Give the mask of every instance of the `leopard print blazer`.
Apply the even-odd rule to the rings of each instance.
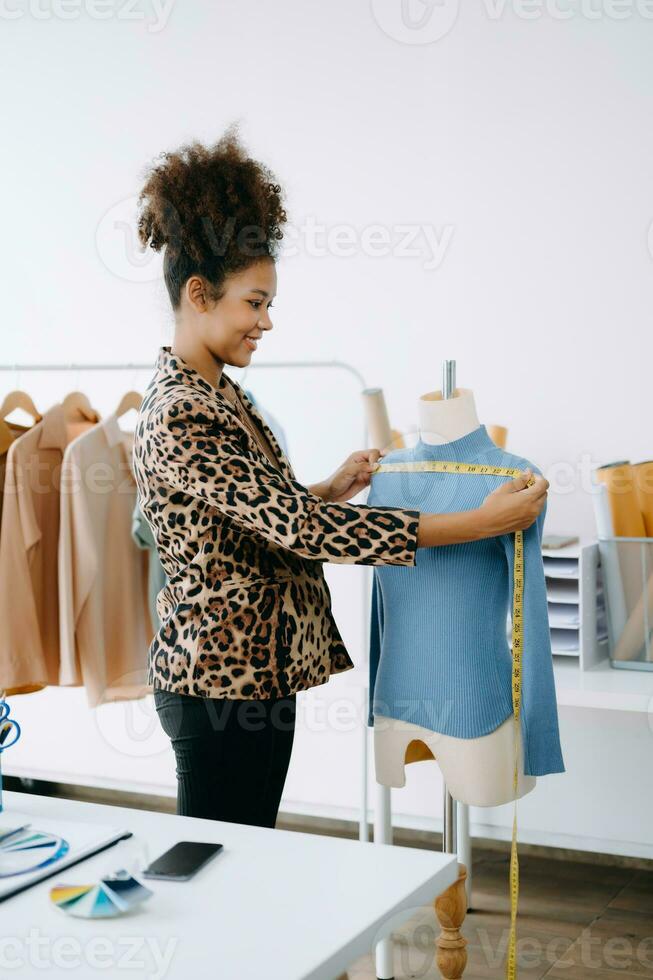
[[[133,448],[134,469],[142,512],[150,525],[168,582],[156,599],[161,624],[150,646],[148,683],[155,688],[203,697],[270,699],[326,683],[331,675],[354,667],[332,614],[330,592],[324,577],[323,562],[415,565],[419,511],[325,502],[296,480],[291,464],[258,410],[236,382],[228,378],[277,456],[278,466],[273,465],[224,393],[225,378],[216,389],[168,347],[162,347],[137,418]]]

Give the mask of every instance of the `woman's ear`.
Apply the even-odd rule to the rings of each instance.
[[[208,309],[206,285],[201,276],[193,275],[187,281],[184,288],[189,301],[197,312],[204,312]]]

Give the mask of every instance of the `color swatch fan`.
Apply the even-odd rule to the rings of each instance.
[[[65,855],[69,849],[68,842],[59,836],[26,828],[4,831],[0,828],[0,878],[23,874],[45,867]]]
[[[68,914],[77,917],[89,918],[117,916],[135,907],[153,894],[151,890],[147,888],[125,871],[119,871],[113,876],[101,879],[99,883],[82,885],[57,885],[50,890],[51,901]]]

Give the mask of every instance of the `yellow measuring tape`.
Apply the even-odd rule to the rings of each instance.
[[[523,641],[523,609],[524,573],[523,532],[519,529],[515,533],[514,550],[512,627],[512,695],[514,726],[514,757],[513,778],[514,808],[509,878],[510,882],[511,921],[506,970],[506,980],[516,980],[516,921],[519,885],[519,876],[516,838],[517,830],[518,747]],[[450,461],[426,461],[378,464],[375,472],[434,472],[505,476],[513,478],[522,475],[522,470],[485,464],[469,464]],[[532,477],[527,484],[531,485],[535,482]]]

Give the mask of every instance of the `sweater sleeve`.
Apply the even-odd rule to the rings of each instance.
[[[373,576],[370,621],[369,648],[369,699],[368,726],[374,726],[375,703],[374,696],[377,674],[381,655],[383,632],[383,602],[381,589],[376,572]]]
[[[524,557],[523,630],[522,674],[520,719],[524,752],[524,774],[534,776],[565,771],[560,741],[548,613],[546,586],[541,547],[546,508],[546,503],[536,521],[523,531]],[[514,534],[502,535],[509,569],[509,595],[512,601],[514,578]],[[536,467],[532,467],[534,472],[539,473]]]
[[[148,475],[155,475],[164,485],[203,500],[244,529],[256,533],[274,544],[306,558],[326,562],[372,565],[415,565],[419,511],[325,502],[296,480],[287,478],[262,455],[254,455],[247,446],[245,431],[226,409],[193,393],[170,401],[152,410],[137,437],[145,440],[144,462]]]

